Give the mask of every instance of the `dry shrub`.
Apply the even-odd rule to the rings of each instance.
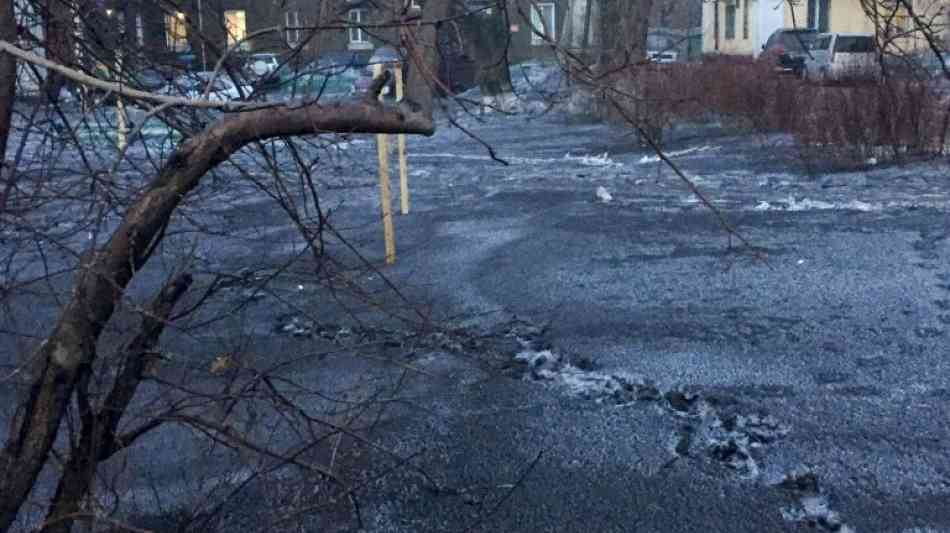
[[[675,123],[720,120],[737,127],[762,133],[783,132],[792,134],[801,146],[803,154],[844,165],[864,164],[868,159],[893,160],[912,155],[937,154],[944,152],[949,113],[947,103],[935,82],[906,79],[889,79],[880,83],[869,82],[821,86],[804,82],[794,77],[773,72],[770,64],[732,58],[710,58],[700,64],[648,65],[616,74],[611,78],[612,99],[624,112],[608,108],[607,118],[618,120],[633,116],[653,139],[662,141],[664,132]]]

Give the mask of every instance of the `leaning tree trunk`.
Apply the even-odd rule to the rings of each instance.
[[[4,170],[5,160],[8,141],[11,128],[12,114],[16,90],[16,72],[17,64],[15,58],[11,54],[0,53],[0,183],[7,179]],[[17,42],[17,28],[14,10],[14,0],[0,0],[0,39],[10,42]]]
[[[104,246],[87,253],[74,283],[72,295],[52,332],[29,358],[32,363],[26,395],[16,413],[0,457],[0,532],[6,532],[13,523],[49,457],[68,405],[80,385],[89,378],[96,356],[96,344],[136,272],[144,266],[163,237],[165,228],[179,204],[196,187],[206,173],[252,142],[279,137],[337,132],[342,133],[401,133],[430,134],[435,130],[430,114],[420,113],[412,102],[393,107],[381,105],[374,98],[361,102],[329,106],[313,104],[302,107],[283,105],[225,116],[182,144],[168,160],[158,175],[124,215],[123,220]],[[376,83],[370,92],[377,95],[382,83]]]
[[[176,304],[186,292],[194,280],[189,274],[181,274],[166,284],[143,314],[141,327],[138,332],[122,351],[121,370],[114,380],[111,390],[97,411],[92,408],[91,403],[85,399],[84,383],[80,383],[77,394],[81,427],[78,442],[72,448],[65,464],[42,529],[46,533],[69,533],[81,512],[83,502],[91,491],[98,464],[107,460],[116,453],[133,444],[137,438],[160,425],[160,420],[150,421],[126,434],[117,433],[120,422],[130,405],[148,369],[158,357],[153,351]]]

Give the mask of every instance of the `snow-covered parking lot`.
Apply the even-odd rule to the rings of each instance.
[[[946,161],[934,160],[832,173],[808,171],[788,137],[738,134],[714,126],[683,128],[668,145],[668,154],[752,246],[743,247],[677,178],[625,131],[552,113],[537,117],[494,115],[460,120],[509,164],[495,162],[478,143],[445,123],[433,139],[409,138],[412,213],[395,219],[399,262],[382,269],[406,299],[386,293],[377,276],[361,280],[392,306],[419,306],[444,325],[466,330],[472,343],[458,350],[432,342],[401,352],[406,344],[388,344],[384,354],[420,369],[405,376],[405,402],[394,404],[371,438],[410,457],[410,465],[359,489],[364,531],[483,531],[950,531],[950,418],[950,265],[950,189]],[[372,138],[358,135],[325,156],[318,168],[323,206],[332,206],[332,222],[372,261],[383,263]],[[210,235],[225,224],[232,237],[205,237],[196,251],[213,264],[231,266],[302,253],[296,229],[267,199],[235,191],[237,201],[200,210]],[[310,350],[323,333],[261,299],[239,309],[228,325],[251,334],[250,348],[274,357]],[[282,305],[310,310],[327,322],[347,322],[326,292],[302,281],[281,293]],[[172,432],[137,451],[163,472],[216,465],[192,465]],[[322,369],[300,369],[301,376],[343,388],[352,382],[353,360],[328,360]],[[218,331],[167,340],[183,351],[221,340],[228,333]],[[491,347],[491,371],[476,354]],[[447,490],[430,490],[431,477]],[[12,307],[27,313],[23,300]]]

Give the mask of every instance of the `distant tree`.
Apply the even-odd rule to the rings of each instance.
[[[7,179],[5,170],[7,146],[11,127],[11,123],[16,91],[16,79],[17,65],[16,58],[7,54],[0,54],[0,186]],[[14,0],[0,0],[0,39],[11,43],[17,41],[17,26],[14,9]]]
[[[605,68],[615,68],[638,63],[645,59],[647,49],[646,45],[649,29],[649,22],[653,4],[653,0],[640,0],[633,2],[626,0],[600,0],[601,26],[601,53],[599,63]]]
[[[46,56],[61,65],[75,67],[76,35],[75,19],[76,9],[71,5],[69,0],[43,0],[41,15],[44,27]],[[46,78],[43,89],[47,97],[52,101],[57,101],[66,81],[64,77],[56,72],[50,72]]]
[[[475,60],[476,68],[476,79],[485,104],[504,108],[513,90],[508,59],[510,37],[507,7],[502,3],[484,5],[470,4],[462,7],[469,9],[471,15],[465,18],[463,23],[466,54]]]

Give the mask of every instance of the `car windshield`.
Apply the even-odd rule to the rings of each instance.
[[[817,35],[813,32],[790,32],[782,35],[782,44],[787,51],[796,52],[802,52],[811,47],[811,45],[816,39]]]
[[[872,38],[867,36],[842,36],[837,39],[835,46],[835,52],[846,53],[868,53],[874,51],[874,42]]]
[[[831,41],[831,36],[826,36],[813,43],[811,47],[812,50],[818,50],[827,51],[830,45]]]

